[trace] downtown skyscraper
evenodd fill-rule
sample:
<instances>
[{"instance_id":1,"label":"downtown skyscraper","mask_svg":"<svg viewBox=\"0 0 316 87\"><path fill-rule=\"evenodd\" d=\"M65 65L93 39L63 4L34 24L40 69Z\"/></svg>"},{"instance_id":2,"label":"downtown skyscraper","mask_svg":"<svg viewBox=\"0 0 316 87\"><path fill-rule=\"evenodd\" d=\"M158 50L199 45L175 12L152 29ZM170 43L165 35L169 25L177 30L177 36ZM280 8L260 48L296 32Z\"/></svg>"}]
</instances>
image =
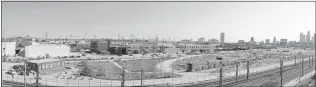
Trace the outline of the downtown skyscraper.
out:
<instances>
[{"instance_id":1,"label":"downtown skyscraper","mask_svg":"<svg viewBox=\"0 0 316 87\"><path fill-rule=\"evenodd\" d=\"M311 37L310 39L311 35L310 37L310 31L308 31L306 37L306 42L311 42Z\"/></svg>"},{"instance_id":2,"label":"downtown skyscraper","mask_svg":"<svg viewBox=\"0 0 316 87\"><path fill-rule=\"evenodd\" d=\"M278 43L276 41L276 37L274 36L273 40L273 44Z\"/></svg>"},{"instance_id":3,"label":"downtown skyscraper","mask_svg":"<svg viewBox=\"0 0 316 87\"><path fill-rule=\"evenodd\" d=\"M225 39L225 34L222 32L220 35L220 42L222 43L226 42L224 41Z\"/></svg>"},{"instance_id":4,"label":"downtown skyscraper","mask_svg":"<svg viewBox=\"0 0 316 87\"><path fill-rule=\"evenodd\" d=\"M305 43L305 39L306 41L305 36L303 33L300 33L300 43Z\"/></svg>"}]
</instances>

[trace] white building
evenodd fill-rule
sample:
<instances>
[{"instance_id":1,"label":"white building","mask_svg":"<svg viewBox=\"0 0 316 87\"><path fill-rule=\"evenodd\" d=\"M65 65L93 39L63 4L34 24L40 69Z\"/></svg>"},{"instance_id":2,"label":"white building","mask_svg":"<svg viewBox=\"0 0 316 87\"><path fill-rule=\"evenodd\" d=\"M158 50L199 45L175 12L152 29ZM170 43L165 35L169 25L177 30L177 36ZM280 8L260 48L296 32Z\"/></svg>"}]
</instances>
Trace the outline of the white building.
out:
<instances>
[{"instance_id":1,"label":"white building","mask_svg":"<svg viewBox=\"0 0 316 87\"><path fill-rule=\"evenodd\" d=\"M30 57L34 58L41 57L47 57L48 54L51 57L55 57L60 56L58 57L69 56L70 54L70 47L66 45L54 44L36 44L38 45L34 45L26 46L24 50L23 48L19 53L18 55L24 57Z\"/></svg>"},{"instance_id":2,"label":"white building","mask_svg":"<svg viewBox=\"0 0 316 87\"><path fill-rule=\"evenodd\" d=\"M195 52L210 52L208 53L214 52L214 48L215 50L216 46L219 46L217 44L205 45L191 44L177 44L176 48L180 48L180 51L184 53Z\"/></svg>"},{"instance_id":3,"label":"white building","mask_svg":"<svg viewBox=\"0 0 316 87\"><path fill-rule=\"evenodd\" d=\"M15 53L16 46L16 42L2 42L2 56L14 56L16 52Z\"/></svg>"}]
</instances>

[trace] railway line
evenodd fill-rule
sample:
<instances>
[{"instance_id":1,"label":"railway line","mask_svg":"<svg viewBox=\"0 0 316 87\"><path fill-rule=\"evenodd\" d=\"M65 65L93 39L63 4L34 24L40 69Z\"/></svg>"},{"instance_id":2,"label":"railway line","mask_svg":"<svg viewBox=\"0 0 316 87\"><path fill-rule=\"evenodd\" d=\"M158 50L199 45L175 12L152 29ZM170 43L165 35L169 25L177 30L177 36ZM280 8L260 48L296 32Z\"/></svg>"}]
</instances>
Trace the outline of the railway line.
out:
<instances>
[{"instance_id":1,"label":"railway line","mask_svg":"<svg viewBox=\"0 0 316 87\"><path fill-rule=\"evenodd\" d=\"M280 69L279 68L275 68L275 69L268 70L266 71L254 73L250 73L249 75L249 79L246 78L246 75L242 75L238 76L238 82L236 82L236 78L234 76L230 77L223 78L222 85L226 87L235 86L242 86L240 87L247 86L258 86L262 87L279 86L281 85ZM303 64L299 63L298 62L298 66L294 65L286 66L283 67L283 85L292 80L302 75L301 71L302 67L300 66ZM194 84L189 84L185 86L189 87L196 87L215 86L219 86L219 80L208 80L210 81L205 81ZM315 69L314 68L312 68L316 66L310 67L308 61L304 61L304 75L310 72Z\"/></svg>"}]
</instances>

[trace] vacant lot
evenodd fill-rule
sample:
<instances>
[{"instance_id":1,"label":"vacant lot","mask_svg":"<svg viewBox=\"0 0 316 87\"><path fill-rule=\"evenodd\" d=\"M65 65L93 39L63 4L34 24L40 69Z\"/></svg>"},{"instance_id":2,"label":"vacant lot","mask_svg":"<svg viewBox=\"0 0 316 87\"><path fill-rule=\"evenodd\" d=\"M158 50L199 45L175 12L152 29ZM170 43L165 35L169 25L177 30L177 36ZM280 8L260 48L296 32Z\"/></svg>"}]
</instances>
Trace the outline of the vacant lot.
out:
<instances>
[{"instance_id":1,"label":"vacant lot","mask_svg":"<svg viewBox=\"0 0 316 87\"><path fill-rule=\"evenodd\" d=\"M143 71L146 72L156 72L161 70L159 69L157 69L156 66L158 63L168 60L173 58L154 58L152 59L144 59L130 60L126 60L117 62L120 66L125 67L128 71L135 72L140 72L141 70L142 65L143 67Z\"/></svg>"},{"instance_id":2,"label":"vacant lot","mask_svg":"<svg viewBox=\"0 0 316 87\"><path fill-rule=\"evenodd\" d=\"M209 69L216 68L219 66L219 62L220 61L216 60L216 56L210 55L209 56L203 57L196 57L179 60L178 60L172 64L172 67L175 69L182 71L186 70L187 66L187 63L191 63L193 66L193 71L197 71ZM257 56L253 56L251 60L250 61L250 68L253 68L260 67L273 64L280 63L280 58L284 58L284 61L288 61L290 59L294 60L294 56L292 55L285 54L281 55L272 55L268 54L270 55L260 56L262 57ZM246 62L242 60L238 60L238 59L242 59L242 57L226 57L224 58L227 60L223 61L223 66L226 67L235 67L235 61L238 65L239 63L239 68L246 68ZM297 55L297 61L299 61L299 58L306 57L308 56L302 56L298 57ZM287 58L284 56L288 56ZM239 61L236 61L237 60Z\"/></svg>"},{"instance_id":3,"label":"vacant lot","mask_svg":"<svg viewBox=\"0 0 316 87\"><path fill-rule=\"evenodd\" d=\"M123 62L118 62L121 66L125 65L125 66L130 72L125 72L125 79L128 80L139 80L141 77L141 64L143 64L144 68L143 75L143 79L151 79L156 78L154 79L165 78L176 77L180 77L180 75L169 73L161 72L154 66L160 62L168 59L145 59L143 60L136 60L134 61L130 60ZM121 71L123 70L111 62L104 61L100 62L87 62L87 61L82 65L86 66L85 70L81 72L88 73L90 74L86 74L96 78L116 80L121 80L123 71ZM132 66L134 65L135 67Z\"/></svg>"}]
</instances>

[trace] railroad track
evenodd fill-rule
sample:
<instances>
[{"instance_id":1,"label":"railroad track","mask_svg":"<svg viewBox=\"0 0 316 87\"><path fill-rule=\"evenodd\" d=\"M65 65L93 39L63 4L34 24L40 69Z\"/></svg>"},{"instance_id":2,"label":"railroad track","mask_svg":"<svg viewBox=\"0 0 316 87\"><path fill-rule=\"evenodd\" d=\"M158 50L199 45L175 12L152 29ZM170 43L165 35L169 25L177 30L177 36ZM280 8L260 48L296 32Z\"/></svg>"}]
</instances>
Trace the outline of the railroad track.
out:
<instances>
[{"instance_id":1,"label":"railroad track","mask_svg":"<svg viewBox=\"0 0 316 87\"><path fill-rule=\"evenodd\" d=\"M238 82L236 82L236 78L235 77L231 77L223 78L222 84L226 87L227 86L256 86L266 87L269 86L275 86L280 85L280 72L279 68L274 68L276 69L273 69L261 72L253 73L252 72L249 76L249 79L246 79L246 75L242 75L238 77ZM295 65L291 65L289 66L284 66L283 71L283 85L292 80L300 76L301 74L301 67L299 66L298 69ZM217 86L219 85L219 81L214 80L211 80L202 82L192 85L192 84L189 86L187 87L196 87L213 86ZM309 66L308 61L304 61L304 74L306 74L313 70L315 68L309 67L311 68L306 68ZM275 77L273 81L270 82L271 78L269 77ZM302 64L300 63L297 64L300 65Z\"/></svg>"}]
</instances>

